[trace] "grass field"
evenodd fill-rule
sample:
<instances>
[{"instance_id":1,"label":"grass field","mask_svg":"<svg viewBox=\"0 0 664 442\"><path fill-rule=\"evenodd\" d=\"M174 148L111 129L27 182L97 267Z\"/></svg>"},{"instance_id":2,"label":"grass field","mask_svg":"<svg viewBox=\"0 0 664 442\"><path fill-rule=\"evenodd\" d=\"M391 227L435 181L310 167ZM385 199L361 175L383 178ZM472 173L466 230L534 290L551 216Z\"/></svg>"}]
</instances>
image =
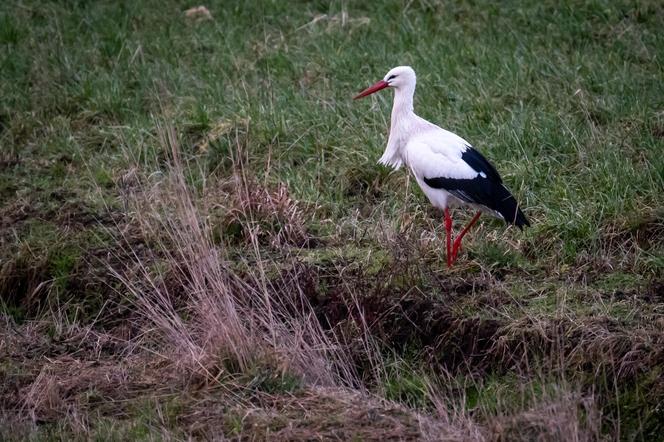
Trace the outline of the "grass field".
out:
<instances>
[{"instance_id":1,"label":"grass field","mask_svg":"<svg viewBox=\"0 0 664 442\"><path fill-rule=\"evenodd\" d=\"M664 29L664 7L657 1L492 2L488 1L210 1L210 17L187 17L185 11L196 4L174 1L8 0L0 6L0 440L88 439L391 440L656 440L664 434ZM391 99L389 90L356 103L350 98L398 64L417 70L416 113L468 139L495 164L533 224L523 233L484 216L468 237L455 268L446 269L442 214L433 210L406 170L392 172L376 164L386 143ZM459 209L454 215L457 229L472 215Z\"/></svg>"}]
</instances>

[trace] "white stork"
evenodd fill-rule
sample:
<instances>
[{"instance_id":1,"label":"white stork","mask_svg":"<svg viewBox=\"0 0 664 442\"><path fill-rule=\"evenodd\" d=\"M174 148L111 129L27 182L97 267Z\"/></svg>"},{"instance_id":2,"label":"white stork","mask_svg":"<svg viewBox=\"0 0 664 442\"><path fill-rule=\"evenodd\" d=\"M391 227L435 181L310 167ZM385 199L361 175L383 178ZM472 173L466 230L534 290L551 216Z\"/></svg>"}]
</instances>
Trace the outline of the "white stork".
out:
<instances>
[{"instance_id":1,"label":"white stork","mask_svg":"<svg viewBox=\"0 0 664 442\"><path fill-rule=\"evenodd\" d=\"M399 66L390 70L383 79L359 93L354 99L362 98L389 86L395 90L388 144L378 163L398 169L404 164L411 169L420 187L433 205L444 210L445 217L447 266L452 266L456 259L463 237L484 211L522 229L530 224L514 197L502 182L501 178L493 165L464 139L427 121L414 113L413 100L416 84L416 74L410 66ZM452 224L449 207L465 205L478 209L477 213L451 244Z\"/></svg>"}]
</instances>

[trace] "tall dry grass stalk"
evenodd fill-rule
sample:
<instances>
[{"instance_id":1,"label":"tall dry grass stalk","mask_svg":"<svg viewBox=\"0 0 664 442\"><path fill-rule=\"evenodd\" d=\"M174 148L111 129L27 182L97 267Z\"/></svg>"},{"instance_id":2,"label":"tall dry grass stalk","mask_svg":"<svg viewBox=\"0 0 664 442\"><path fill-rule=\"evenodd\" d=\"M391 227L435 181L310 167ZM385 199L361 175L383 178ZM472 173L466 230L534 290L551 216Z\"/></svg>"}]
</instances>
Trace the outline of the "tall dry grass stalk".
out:
<instances>
[{"instance_id":1,"label":"tall dry grass stalk","mask_svg":"<svg viewBox=\"0 0 664 442\"><path fill-rule=\"evenodd\" d=\"M215 378L219 369L246 372L256 365L266 364L301 377L307 383L325 386L359 385L352 363L339 341L323 330L302 290L296 285L288 296L276 296L259 249L258 239L250 234L255 255L246 260L252 264L241 273L233 269L225 254L224 246L213 241L213 227L204 205L197 202L197 195L210 195L206 188L196 195L187 181L187 172L175 130L171 126L158 125L159 141L168 157L166 168L161 174L151 174L160 179L150 184L147 191L131 192L129 205L144 238L157 247L159 258L157 262L148 262L137 252L133 251L136 278L127 277L131 272L115 272L130 294L140 312L174 353L174 361L183 368L202 370ZM240 161L236 161L236 172L232 181L237 195L252 195Z\"/></svg>"}]
</instances>

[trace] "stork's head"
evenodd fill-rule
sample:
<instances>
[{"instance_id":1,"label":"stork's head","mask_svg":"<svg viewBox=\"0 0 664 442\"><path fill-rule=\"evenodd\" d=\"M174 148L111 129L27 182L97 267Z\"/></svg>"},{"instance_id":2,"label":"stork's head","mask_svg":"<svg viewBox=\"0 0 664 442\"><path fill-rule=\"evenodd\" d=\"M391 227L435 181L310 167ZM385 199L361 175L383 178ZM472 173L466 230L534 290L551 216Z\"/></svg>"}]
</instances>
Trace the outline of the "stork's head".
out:
<instances>
[{"instance_id":1,"label":"stork's head","mask_svg":"<svg viewBox=\"0 0 664 442\"><path fill-rule=\"evenodd\" d=\"M390 70L383 79L359 93L354 99L358 99L369 95L387 87L392 87L396 89L414 88L416 81L416 75L414 70L409 66L399 66Z\"/></svg>"}]
</instances>

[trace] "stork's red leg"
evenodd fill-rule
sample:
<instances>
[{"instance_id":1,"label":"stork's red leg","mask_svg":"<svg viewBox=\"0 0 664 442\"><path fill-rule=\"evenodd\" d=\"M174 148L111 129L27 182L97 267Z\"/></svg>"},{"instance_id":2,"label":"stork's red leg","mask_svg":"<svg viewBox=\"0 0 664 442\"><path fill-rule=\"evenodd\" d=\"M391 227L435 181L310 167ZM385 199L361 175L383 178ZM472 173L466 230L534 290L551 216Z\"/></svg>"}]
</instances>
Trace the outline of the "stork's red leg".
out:
<instances>
[{"instance_id":1,"label":"stork's red leg","mask_svg":"<svg viewBox=\"0 0 664 442\"><path fill-rule=\"evenodd\" d=\"M452 264L451 241L452 231L451 233L452 225L452 220L448 208L444 208L445 218L446 242L446 256L448 269Z\"/></svg>"},{"instance_id":2,"label":"stork's red leg","mask_svg":"<svg viewBox=\"0 0 664 442\"><path fill-rule=\"evenodd\" d=\"M478 212L472 219L468 224L460 233L455 240L453 245L451 265L456 261L457 254L461 246L461 242L463 237L467 232L476 222L479 218L482 212Z\"/></svg>"}]
</instances>

